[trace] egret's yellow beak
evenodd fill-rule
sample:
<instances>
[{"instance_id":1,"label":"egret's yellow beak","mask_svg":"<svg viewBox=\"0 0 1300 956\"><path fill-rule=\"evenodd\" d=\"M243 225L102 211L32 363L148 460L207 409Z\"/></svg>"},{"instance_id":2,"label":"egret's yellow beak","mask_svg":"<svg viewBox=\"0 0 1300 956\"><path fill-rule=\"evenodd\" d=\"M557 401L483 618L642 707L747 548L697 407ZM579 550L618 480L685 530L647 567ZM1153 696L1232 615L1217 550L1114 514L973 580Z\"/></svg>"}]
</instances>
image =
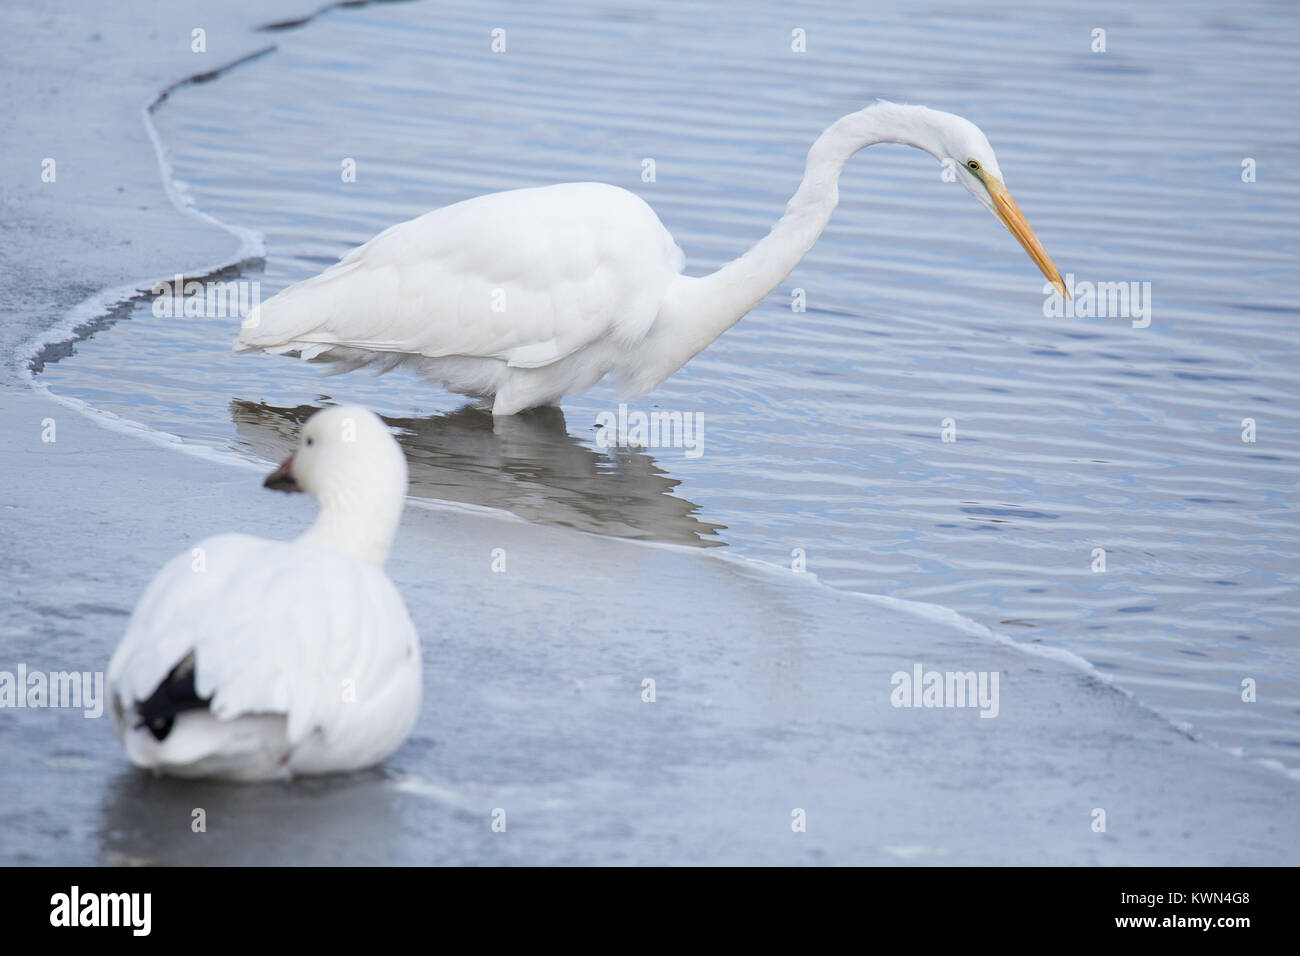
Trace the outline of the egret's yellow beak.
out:
<instances>
[{"instance_id":1,"label":"egret's yellow beak","mask_svg":"<svg viewBox=\"0 0 1300 956\"><path fill-rule=\"evenodd\" d=\"M993 201L994 209L1001 220L1016 238L1044 275L1061 294L1064 299L1070 299L1070 294L1053 262L1004 185L995 177L986 174L980 177L986 186Z\"/></svg>"}]
</instances>

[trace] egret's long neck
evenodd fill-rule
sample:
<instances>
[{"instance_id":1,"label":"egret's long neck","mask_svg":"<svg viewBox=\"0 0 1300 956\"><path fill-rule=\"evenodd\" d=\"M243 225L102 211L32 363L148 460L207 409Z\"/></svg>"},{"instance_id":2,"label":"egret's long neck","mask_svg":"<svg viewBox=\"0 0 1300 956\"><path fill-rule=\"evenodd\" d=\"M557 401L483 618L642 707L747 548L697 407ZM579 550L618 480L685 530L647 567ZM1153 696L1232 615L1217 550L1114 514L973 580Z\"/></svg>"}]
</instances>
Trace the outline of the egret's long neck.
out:
<instances>
[{"instance_id":1,"label":"egret's long neck","mask_svg":"<svg viewBox=\"0 0 1300 956\"><path fill-rule=\"evenodd\" d=\"M376 488L368 488L361 492L328 488L315 492L320 508L317 521L300 537L302 541L324 546L381 568L386 561L399 522L405 494L378 494Z\"/></svg>"},{"instance_id":2,"label":"egret's long neck","mask_svg":"<svg viewBox=\"0 0 1300 956\"><path fill-rule=\"evenodd\" d=\"M671 330L676 352L689 350L667 375L704 348L747 313L786 278L819 238L838 202L838 180L847 161L860 149L881 142L901 142L933 152L926 108L880 103L839 119L818 138L808 153L804 176L785 213L769 233L741 257L705 277L678 277L668 291L661 316Z\"/></svg>"}]
</instances>

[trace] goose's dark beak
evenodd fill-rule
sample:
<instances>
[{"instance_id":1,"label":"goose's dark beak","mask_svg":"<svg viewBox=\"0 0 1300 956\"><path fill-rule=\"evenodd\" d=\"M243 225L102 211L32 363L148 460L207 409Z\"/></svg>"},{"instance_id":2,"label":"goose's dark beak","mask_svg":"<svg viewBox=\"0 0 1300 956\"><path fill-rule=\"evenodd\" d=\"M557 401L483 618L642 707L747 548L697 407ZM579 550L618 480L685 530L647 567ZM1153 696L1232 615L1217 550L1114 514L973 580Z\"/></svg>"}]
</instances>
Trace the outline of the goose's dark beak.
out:
<instances>
[{"instance_id":1,"label":"goose's dark beak","mask_svg":"<svg viewBox=\"0 0 1300 956\"><path fill-rule=\"evenodd\" d=\"M281 465L264 480L264 487L269 489L278 490L290 493L301 491L292 473L294 459L291 454Z\"/></svg>"}]
</instances>

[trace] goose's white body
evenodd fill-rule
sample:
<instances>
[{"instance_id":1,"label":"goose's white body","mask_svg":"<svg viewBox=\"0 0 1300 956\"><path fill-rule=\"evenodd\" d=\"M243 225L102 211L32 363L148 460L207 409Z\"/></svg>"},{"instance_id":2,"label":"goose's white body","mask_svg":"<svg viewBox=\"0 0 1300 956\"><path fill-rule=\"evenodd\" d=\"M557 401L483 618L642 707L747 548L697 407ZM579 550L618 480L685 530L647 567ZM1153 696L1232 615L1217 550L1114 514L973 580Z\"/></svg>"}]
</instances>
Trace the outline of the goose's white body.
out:
<instances>
[{"instance_id":1,"label":"goose's white body","mask_svg":"<svg viewBox=\"0 0 1300 956\"><path fill-rule=\"evenodd\" d=\"M108 671L115 721L132 763L176 775L258 779L352 770L381 761L409 734L421 699L419 639L399 593L383 571L308 542L266 540L241 533L210 537L166 564L140 599ZM146 729L130 727L133 702L147 699L174 668L193 654L197 692L212 699L208 709L181 714L167 739L158 742Z\"/></svg>"},{"instance_id":2,"label":"goose's white body","mask_svg":"<svg viewBox=\"0 0 1300 956\"><path fill-rule=\"evenodd\" d=\"M398 591L382 569L382 554L368 546L349 548L346 539L330 533L326 517L341 504L338 496L322 494L322 520L296 541L275 541L238 533L211 537L173 559L158 573L139 602L109 666L108 680L114 725L133 764L175 776L259 780L355 770L380 762L406 738L417 716L421 694L421 658L418 636ZM179 712L162 740L141 723L140 706L167 682L192 670L194 692L207 703ZM367 517L383 525L384 513ZM365 509L365 500L343 503ZM402 460L401 488L406 479Z\"/></svg>"},{"instance_id":3,"label":"goose's white body","mask_svg":"<svg viewBox=\"0 0 1300 956\"><path fill-rule=\"evenodd\" d=\"M1048 277L1063 290L1059 275L1005 191L992 149L978 128L960 117L921 107L879 102L832 124L809 151L803 181L777 225L745 254L709 276L684 276L684 255L653 211L636 194L600 183L573 183L490 194L451 205L389 228L321 274L291 286L252 311L235 341L236 350L260 350L340 363L341 372L367 365L381 372L403 365L458 392L494 398L493 414L513 414L584 390L609 373L630 393L643 393L658 385L753 308L790 273L819 237L838 201L837 183L844 164L857 150L877 142L901 142L926 150L952 168L952 176L1008 225Z\"/></svg>"}]
</instances>

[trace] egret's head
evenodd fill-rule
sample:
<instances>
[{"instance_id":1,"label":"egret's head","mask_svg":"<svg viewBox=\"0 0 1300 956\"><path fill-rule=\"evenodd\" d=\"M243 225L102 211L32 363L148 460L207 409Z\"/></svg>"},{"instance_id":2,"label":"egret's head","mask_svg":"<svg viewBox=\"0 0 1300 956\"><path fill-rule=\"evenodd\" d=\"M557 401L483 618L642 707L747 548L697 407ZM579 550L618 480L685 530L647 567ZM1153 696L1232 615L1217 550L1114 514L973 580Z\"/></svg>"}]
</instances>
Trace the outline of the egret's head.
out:
<instances>
[{"instance_id":1,"label":"egret's head","mask_svg":"<svg viewBox=\"0 0 1300 956\"><path fill-rule=\"evenodd\" d=\"M1047 279L1068 299L1069 294L1059 272L1007 190L995 155L986 137L976 125L957 115L923 107L905 106L879 101L873 109L886 122L886 129L896 130L895 141L905 142L923 149L938 158L982 205L997 216L1016 238Z\"/></svg>"},{"instance_id":2,"label":"egret's head","mask_svg":"<svg viewBox=\"0 0 1300 956\"><path fill-rule=\"evenodd\" d=\"M980 129L968 120L958 116L931 110L934 115L941 145L940 161L954 170L957 178L978 201L997 216L1014 236L1046 277L1065 299L1070 297L1059 272L1007 189L991 145Z\"/></svg>"},{"instance_id":3,"label":"egret's head","mask_svg":"<svg viewBox=\"0 0 1300 956\"><path fill-rule=\"evenodd\" d=\"M1002 182L1002 175L992 148L982 131L975 124L957 115L927 109L938 135L938 148L935 153L944 165L954 172L958 181L983 205L995 213L993 202L985 184L989 177Z\"/></svg>"}]
</instances>

